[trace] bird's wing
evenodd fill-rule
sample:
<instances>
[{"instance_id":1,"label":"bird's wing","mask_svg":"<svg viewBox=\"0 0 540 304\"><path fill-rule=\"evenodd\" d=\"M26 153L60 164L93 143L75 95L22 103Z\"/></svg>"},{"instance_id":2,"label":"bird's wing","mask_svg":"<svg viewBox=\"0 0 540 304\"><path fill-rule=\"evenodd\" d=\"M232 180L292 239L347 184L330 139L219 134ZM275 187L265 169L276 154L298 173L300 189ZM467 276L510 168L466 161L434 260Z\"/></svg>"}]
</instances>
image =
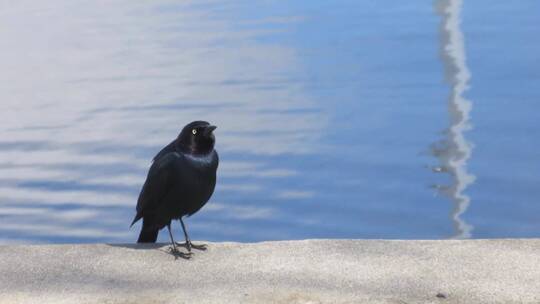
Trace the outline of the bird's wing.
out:
<instances>
[{"instance_id":1,"label":"bird's wing","mask_svg":"<svg viewBox=\"0 0 540 304\"><path fill-rule=\"evenodd\" d=\"M179 161L182 157L178 152L170 152L155 160L149 170L147 178L141 190L138 200L136 210L137 210L137 214L132 224L139 220L144 215L142 215L145 210L158 209L162 199L168 192L172 186L173 175L174 173L175 162Z\"/></svg>"},{"instance_id":2,"label":"bird's wing","mask_svg":"<svg viewBox=\"0 0 540 304\"><path fill-rule=\"evenodd\" d=\"M175 146L176 140L174 140L157 153L153 159L153 161L155 161L168 154L168 153L175 152Z\"/></svg>"}]
</instances>

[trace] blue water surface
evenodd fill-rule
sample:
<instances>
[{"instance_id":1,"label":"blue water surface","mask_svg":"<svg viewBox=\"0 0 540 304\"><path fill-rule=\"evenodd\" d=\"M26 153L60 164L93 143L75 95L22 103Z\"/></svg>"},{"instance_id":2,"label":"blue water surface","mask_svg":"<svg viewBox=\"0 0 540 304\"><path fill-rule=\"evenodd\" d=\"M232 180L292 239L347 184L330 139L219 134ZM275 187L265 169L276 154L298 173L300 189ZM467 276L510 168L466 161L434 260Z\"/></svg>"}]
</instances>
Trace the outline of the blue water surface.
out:
<instances>
[{"instance_id":1,"label":"blue water surface","mask_svg":"<svg viewBox=\"0 0 540 304\"><path fill-rule=\"evenodd\" d=\"M0 34L0 121L0 243L133 242L138 234L139 224L129 229L138 194L153 156L191 120L207 120L218 126L216 137L221 160L216 191L207 206L186 221L192 238L214 241L254 241L315 238L386 238L415 239L540 237L540 2L534 0L512 1L293 1L270 2L220 1L77 2L62 0L51 2L23 1L0 6L3 24ZM175 233L181 237L180 226L174 223ZM160 241L168 241L167 233L161 232Z\"/></svg>"}]
</instances>

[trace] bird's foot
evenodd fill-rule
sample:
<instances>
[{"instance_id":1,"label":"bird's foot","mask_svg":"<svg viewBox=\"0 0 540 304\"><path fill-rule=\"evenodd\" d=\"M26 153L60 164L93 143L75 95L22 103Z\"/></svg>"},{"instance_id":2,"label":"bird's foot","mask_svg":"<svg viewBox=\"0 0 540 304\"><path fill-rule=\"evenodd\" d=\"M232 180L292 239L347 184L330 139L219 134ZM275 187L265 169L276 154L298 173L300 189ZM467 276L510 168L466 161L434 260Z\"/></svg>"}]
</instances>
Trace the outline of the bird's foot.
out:
<instances>
[{"instance_id":1,"label":"bird's foot","mask_svg":"<svg viewBox=\"0 0 540 304\"><path fill-rule=\"evenodd\" d=\"M207 250L207 246L206 244L202 244L196 245L192 243L191 242L191 247L198 250L205 251Z\"/></svg>"},{"instance_id":2,"label":"bird's foot","mask_svg":"<svg viewBox=\"0 0 540 304\"><path fill-rule=\"evenodd\" d=\"M191 252L191 248L203 251L207 250L207 246L206 244L202 244L198 245L194 244L190 241L182 243L176 243L177 246L181 246L187 248L188 251Z\"/></svg>"},{"instance_id":3,"label":"bird's foot","mask_svg":"<svg viewBox=\"0 0 540 304\"><path fill-rule=\"evenodd\" d=\"M182 252L175 247L171 247L170 246L169 251L175 258L176 259L181 258L186 259L190 259L192 254L191 252L186 253Z\"/></svg>"}]
</instances>

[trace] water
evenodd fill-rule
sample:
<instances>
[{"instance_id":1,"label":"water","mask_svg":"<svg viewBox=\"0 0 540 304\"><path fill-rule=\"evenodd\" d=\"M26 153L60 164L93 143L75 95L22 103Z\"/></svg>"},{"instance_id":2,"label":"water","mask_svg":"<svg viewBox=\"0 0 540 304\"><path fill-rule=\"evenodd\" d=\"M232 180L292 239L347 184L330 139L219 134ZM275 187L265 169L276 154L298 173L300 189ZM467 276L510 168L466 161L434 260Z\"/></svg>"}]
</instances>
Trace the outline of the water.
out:
<instances>
[{"instance_id":1,"label":"water","mask_svg":"<svg viewBox=\"0 0 540 304\"><path fill-rule=\"evenodd\" d=\"M205 119L219 126L216 134L221 160L216 191L207 207L186 222L193 239L244 241L315 238L433 238L538 237L540 233L540 132L540 5L538 1L507 2L442 0L433 2L309 1L252 4L248 2L153 1L135 4L131 1L77 3L62 0L45 2L24 1L1 6L0 49L0 121L0 243L134 242L139 227L127 228L134 215L135 202L153 154L175 137L183 125L193 120ZM173 224L179 236L180 226Z\"/></svg>"}]
</instances>

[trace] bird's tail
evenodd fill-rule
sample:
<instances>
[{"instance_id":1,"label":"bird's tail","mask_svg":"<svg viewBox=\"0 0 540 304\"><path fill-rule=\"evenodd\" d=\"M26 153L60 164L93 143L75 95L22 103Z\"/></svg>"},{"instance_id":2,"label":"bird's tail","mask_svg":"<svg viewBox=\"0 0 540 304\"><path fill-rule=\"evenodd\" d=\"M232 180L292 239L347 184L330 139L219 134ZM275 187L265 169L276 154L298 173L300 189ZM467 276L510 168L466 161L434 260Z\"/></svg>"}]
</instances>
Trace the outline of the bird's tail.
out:
<instances>
[{"instance_id":1,"label":"bird's tail","mask_svg":"<svg viewBox=\"0 0 540 304\"><path fill-rule=\"evenodd\" d=\"M143 224L137 242L140 243L154 243L156 242L159 230L155 225L151 225L144 217L143 219Z\"/></svg>"}]
</instances>

